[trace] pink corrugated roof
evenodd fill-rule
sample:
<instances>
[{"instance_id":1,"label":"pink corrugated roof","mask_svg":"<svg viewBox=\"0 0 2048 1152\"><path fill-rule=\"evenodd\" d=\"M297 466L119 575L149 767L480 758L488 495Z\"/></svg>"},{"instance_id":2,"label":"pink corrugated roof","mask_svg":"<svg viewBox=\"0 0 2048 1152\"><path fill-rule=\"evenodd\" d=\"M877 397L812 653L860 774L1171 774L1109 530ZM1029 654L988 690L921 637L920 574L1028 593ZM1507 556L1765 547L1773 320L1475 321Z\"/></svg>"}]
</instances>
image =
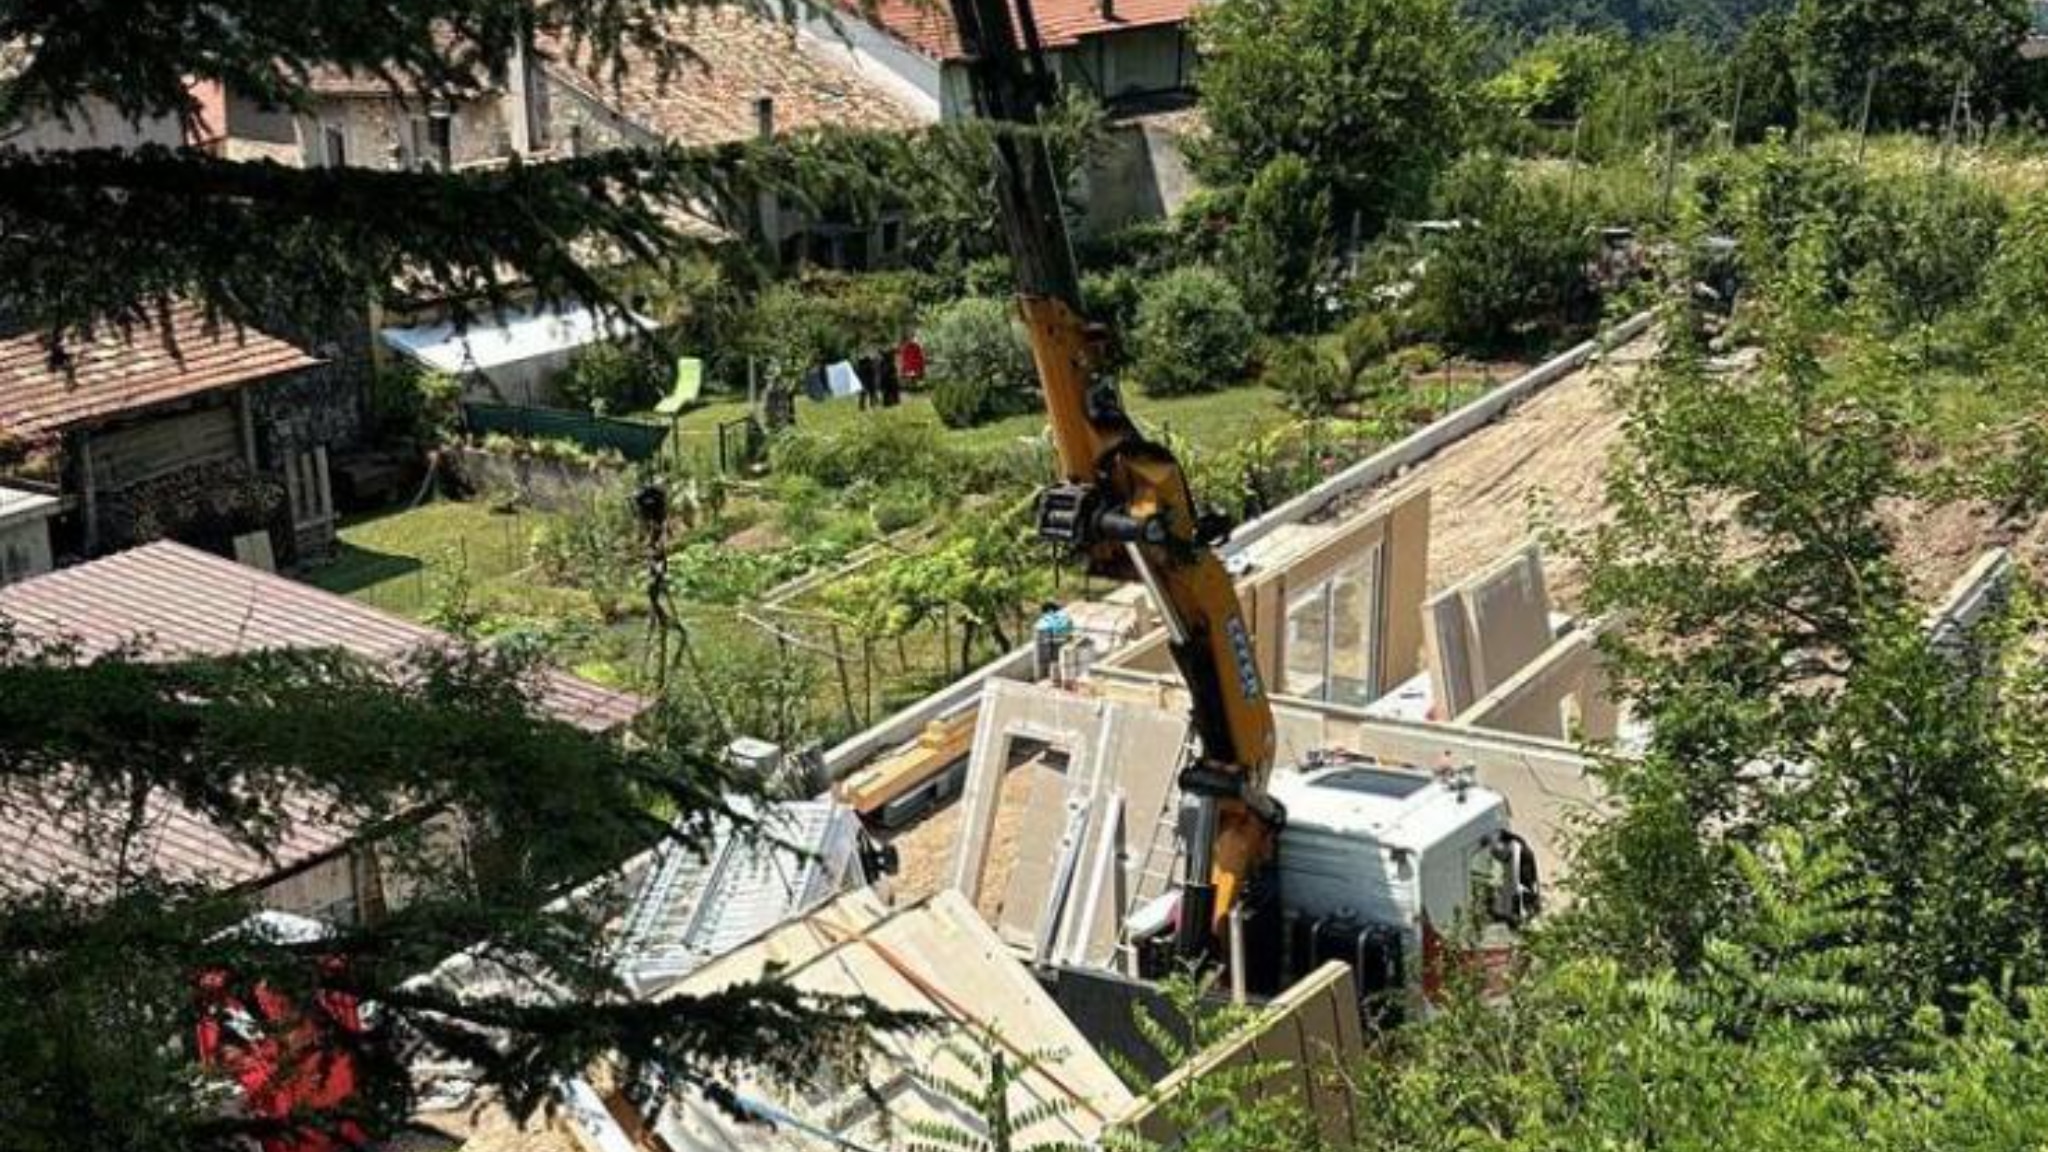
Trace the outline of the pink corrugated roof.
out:
<instances>
[{"instance_id":1,"label":"pink corrugated roof","mask_svg":"<svg viewBox=\"0 0 2048 1152\"><path fill-rule=\"evenodd\" d=\"M62 344L62 364L53 364L50 347L43 335L31 333L0 340L0 434L29 435L66 430L164 402L248 384L317 365L320 361L281 339L224 320L211 327L197 304L180 303L129 326L103 325L89 338L72 337Z\"/></svg>"},{"instance_id":2,"label":"pink corrugated roof","mask_svg":"<svg viewBox=\"0 0 2048 1152\"><path fill-rule=\"evenodd\" d=\"M0 588L0 614L26 636L71 639L89 654L139 640L166 656L218 655L284 648L337 648L377 661L395 661L425 646L453 642L443 634L344 598L174 543L157 543ZM346 843L353 829L324 817L310 800L287 805L291 818L269 859L224 836L207 821L160 797L151 800L132 848L165 877L228 887L252 883L328 854ZM89 878L109 874L104 836L124 813L50 811L30 796L0 797L0 890L32 888L66 876ZM539 704L551 716L595 733L626 726L646 707L645 701L556 671L540 684Z\"/></svg>"},{"instance_id":3,"label":"pink corrugated roof","mask_svg":"<svg viewBox=\"0 0 2048 1152\"><path fill-rule=\"evenodd\" d=\"M1198 0L1113 0L1105 14L1103 0L1034 0L1032 7L1042 44L1048 49L1068 48L1085 38L1127 30L1185 23L1193 12ZM947 61L963 59L964 53L948 0L839 0L842 7L897 37L926 56Z\"/></svg>"}]
</instances>

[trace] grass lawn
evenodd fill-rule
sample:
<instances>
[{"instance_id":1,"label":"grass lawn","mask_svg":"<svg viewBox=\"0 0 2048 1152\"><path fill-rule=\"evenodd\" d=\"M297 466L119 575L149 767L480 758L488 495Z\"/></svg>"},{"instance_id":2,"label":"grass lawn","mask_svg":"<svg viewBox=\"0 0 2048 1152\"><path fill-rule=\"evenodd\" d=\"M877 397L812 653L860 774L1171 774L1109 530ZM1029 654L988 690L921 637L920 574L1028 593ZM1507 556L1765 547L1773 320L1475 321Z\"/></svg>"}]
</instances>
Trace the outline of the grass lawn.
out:
<instances>
[{"instance_id":1,"label":"grass lawn","mask_svg":"<svg viewBox=\"0 0 2048 1152\"><path fill-rule=\"evenodd\" d=\"M1134 393L1126 397L1133 413L1150 432L1169 431L1188 440L1198 449L1228 446L1289 421L1280 393L1260 386L1243 386L1205 395L1154 400ZM720 398L683 416L676 426L685 454L716 457L718 425L745 416L748 406L743 399ZM1033 412L950 434L954 441L972 450L1040 436L1046 424L1042 413ZM848 399L818 403L805 399L798 402L798 427L828 431L876 417ZM928 395L909 395L891 418L938 422Z\"/></svg>"},{"instance_id":2,"label":"grass lawn","mask_svg":"<svg viewBox=\"0 0 2048 1152\"><path fill-rule=\"evenodd\" d=\"M345 523L339 531L340 544L335 561L309 572L306 579L315 585L412 618L424 615L436 601L446 572L466 571L472 581L483 584L504 579L528 567L532 531L550 518L544 514L528 511L501 513L480 502L438 500L410 510L375 514Z\"/></svg>"}]
</instances>

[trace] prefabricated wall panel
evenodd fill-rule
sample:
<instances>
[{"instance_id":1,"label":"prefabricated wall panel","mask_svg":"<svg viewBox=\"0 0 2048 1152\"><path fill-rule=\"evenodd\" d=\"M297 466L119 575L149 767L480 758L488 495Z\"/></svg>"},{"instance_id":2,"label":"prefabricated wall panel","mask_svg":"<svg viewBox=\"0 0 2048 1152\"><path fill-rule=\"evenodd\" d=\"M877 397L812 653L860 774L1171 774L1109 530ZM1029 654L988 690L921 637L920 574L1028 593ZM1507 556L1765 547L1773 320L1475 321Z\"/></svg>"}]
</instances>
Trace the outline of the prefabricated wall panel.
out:
<instances>
[{"instance_id":1,"label":"prefabricated wall panel","mask_svg":"<svg viewBox=\"0 0 2048 1152\"><path fill-rule=\"evenodd\" d=\"M1564 848L1572 822L1605 803L1591 770L1592 759L1570 743L1442 723L1384 719L1342 706L1281 700L1275 706L1278 765L1302 764L1311 754L1336 748L1390 765L1428 770L1471 769L1477 782L1507 799L1514 828L1531 843L1548 886L1565 875L1568 863ZM1121 670L1100 680L1101 689L1116 697L1166 709L1186 708L1186 691L1169 679Z\"/></svg>"},{"instance_id":2,"label":"prefabricated wall panel","mask_svg":"<svg viewBox=\"0 0 2048 1152\"><path fill-rule=\"evenodd\" d=\"M1532 545L1489 569L1461 588L1469 619L1474 668L1478 674L1477 689L1483 694L1508 681L1548 649L1553 639L1550 618L1551 605L1543 573L1540 552Z\"/></svg>"},{"instance_id":3,"label":"prefabricated wall panel","mask_svg":"<svg viewBox=\"0 0 2048 1152\"><path fill-rule=\"evenodd\" d=\"M973 901L1002 873L998 931L1010 946L1048 956L1083 956L1092 962L1109 962L1121 924L1136 902L1155 894L1167 869L1158 858L1160 842L1169 840L1177 805L1176 777L1187 744L1188 724L1185 714L1007 681L991 681L985 691L964 793L961 829L950 884ZM1040 741L1066 754L1064 775L1032 762L1011 770L1010 749L1018 740ZM1025 792L1028 808L1015 820L998 821L1008 771L1038 772ZM1013 842L1002 844L1001 827L1015 828ZM1006 855L1007 872L991 859Z\"/></svg>"},{"instance_id":4,"label":"prefabricated wall panel","mask_svg":"<svg viewBox=\"0 0 2048 1152\"><path fill-rule=\"evenodd\" d=\"M1113 1129L1155 1147L1173 1147L1186 1135L1177 1101L1197 1084L1210 1083L1256 1064L1280 1070L1274 1076L1260 1080L1259 1093L1293 1095L1320 1124L1326 1146L1347 1147L1356 1135L1356 1094L1345 1079L1364 1059L1364 1042L1356 987L1349 966L1333 961L1315 971L1271 1002L1255 1022L1202 1051L1187 1065L1174 1071L1114 1121Z\"/></svg>"},{"instance_id":5,"label":"prefabricated wall panel","mask_svg":"<svg viewBox=\"0 0 2048 1152\"><path fill-rule=\"evenodd\" d=\"M1556 740L1581 739L1595 743L1611 742L1617 735L1619 715L1598 647L1598 626L1579 629L1563 638L1457 718L1457 725ZM1568 730L1566 716L1567 705L1576 716L1579 731Z\"/></svg>"}]
</instances>

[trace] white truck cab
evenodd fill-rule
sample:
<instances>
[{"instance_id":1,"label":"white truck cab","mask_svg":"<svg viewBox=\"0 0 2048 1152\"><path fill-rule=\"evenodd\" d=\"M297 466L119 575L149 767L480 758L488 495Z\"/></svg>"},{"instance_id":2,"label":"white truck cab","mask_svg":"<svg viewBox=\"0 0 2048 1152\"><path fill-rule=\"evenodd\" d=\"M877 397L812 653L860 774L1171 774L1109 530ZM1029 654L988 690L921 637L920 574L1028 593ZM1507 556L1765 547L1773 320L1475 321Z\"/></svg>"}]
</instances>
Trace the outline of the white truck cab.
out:
<instances>
[{"instance_id":1,"label":"white truck cab","mask_svg":"<svg viewBox=\"0 0 2048 1152\"><path fill-rule=\"evenodd\" d=\"M1435 774L1326 754L1297 770L1275 772L1268 792L1287 812L1274 869L1283 975L1289 979L1330 959L1344 959L1357 969L1361 993L1433 991L1442 946L1448 941L1475 944L1495 924L1514 928L1535 911L1538 895L1534 857L1512 830L1505 798L1472 782L1469 773Z\"/></svg>"}]
</instances>

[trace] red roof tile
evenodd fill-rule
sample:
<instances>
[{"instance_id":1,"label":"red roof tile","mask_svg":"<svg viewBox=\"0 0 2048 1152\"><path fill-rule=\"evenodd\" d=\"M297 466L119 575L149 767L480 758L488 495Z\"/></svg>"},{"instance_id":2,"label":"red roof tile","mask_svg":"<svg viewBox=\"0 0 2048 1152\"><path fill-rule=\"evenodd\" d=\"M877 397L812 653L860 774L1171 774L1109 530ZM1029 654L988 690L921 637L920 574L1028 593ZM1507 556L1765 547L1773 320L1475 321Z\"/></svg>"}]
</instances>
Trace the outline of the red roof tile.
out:
<instances>
[{"instance_id":1,"label":"red roof tile","mask_svg":"<svg viewBox=\"0 0 2048 1152\"><path fill-rule=\"evenodd\" d=\"M1049 49L1069 48L1085 38L1127 30L1186 23L1199 0L1112 0L1105 16L1103 0L1034 0L1032 7L1042 45ZM898 38L928 57L950 61L965 58L948 0L876 0L870 5L861 0L840 0L842 7Z\"/></svg>"},{"instance_id":2,"label":"red roof tile","mask_svg":"<svg viewBox=\"0 0 2048 1152\"><path fill-rule=\"evenodd\" d=\"M49 344L39 333L0 340L0 433L31 435L82 426L167 401L240 386L317 365L320 361L290 344L250 328L237 328L226 320L210 328L200 307L183 302L126 328L104 324L89 338L71 338L62 345L63 367L53 366Z\"/></svg>"},{"instance_id":3,"label":"red roof tile","mask_svg":"<svg viewBox=\"0 0 2048 1152\"><path fill-rule=\"evenodd\" d=\"M281 648L338 648L376 661L396 661L425 646L453 642L446 635L347 599L174 543L157 543L0 588L0 615L29 637L73 639L88 655L138 640L167 656L218 655ZM176 880L234 886L256 882L337 850L354 830L322 814L312 799L287 803L289 818L270 859L223 835L209 821L159 797L149 805L128 865L134 870L138 851L157 873ZM109 875L103 841L121 813L54 811L18 791L0 800L0 892L28 888L67 876L86 880ZM539 706L555 718L592 732L608 732L630 723L646 706L642 699L552 671L539 686Z\"/></svg>"},{"instance_id":4,"label":"red roof tile","mask_svg":"<svg viewBox=\"0 0 2048 1152\"><path fill-rule=\"evenodd\" d=\"M796 29L735 5L697 6L666 18L668 40L687 52L665 78L655 54L643 48L625 48L622 72L559 39L542 38L537 47L555 62L550 71L667 141L687 146L715 145L749 139L757 134L756 100L772 97L778 133L828 126L875 130L902 130L917 127L921 121L905 104L867 79L837 67L802 47Z\"/></svg>"}]
</instances>

